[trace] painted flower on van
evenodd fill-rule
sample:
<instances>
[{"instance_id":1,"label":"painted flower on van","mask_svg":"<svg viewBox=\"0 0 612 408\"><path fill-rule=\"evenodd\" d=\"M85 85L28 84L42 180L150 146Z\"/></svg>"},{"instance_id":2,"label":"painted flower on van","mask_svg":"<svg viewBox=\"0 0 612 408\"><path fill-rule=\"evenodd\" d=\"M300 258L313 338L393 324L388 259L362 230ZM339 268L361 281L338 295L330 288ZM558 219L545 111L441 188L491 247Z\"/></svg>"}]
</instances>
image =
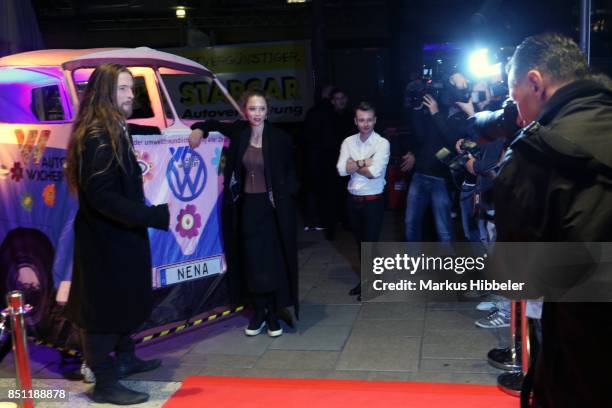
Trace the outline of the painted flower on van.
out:
<instances>
[{"instance_id":1,"label":"painted flower on van","mask_svg":"<svg viewBox=\"0 0 612 408\"><path fill-rule=\"evenodd\" d=\"M153 167L153 162L149 153L147 152L136 151L136 157L141 170L144 181L150 181L154 178Z\"/></svg>"},{"instance_id":2,"label":"painted flower on van","mask_svg":"<svg viewBox=\"0 0 612 408\"><path fill-rule=\"evenodd\" d=\"M197 213L195 205L189 204L183 209L181 209L177 217L178 222L175 228L182 238L193 238L197 236L199 228L202 226L200 214Z\"/></svg>"},{"instance_id":3,"label":"painted flower on van","mask_svg":"<svg viewBox=\"0 0 612 408\"><path fill-rule=\"evenodd\" d=\"M29 193L24 193L21 198L21 204L22 208L26 211L31 212L34 202L32 195L28 192Z\"/></svg>"},{"instance_id":4,"label":"painted flower on van","mask_svg":"<svg viewBox=\"0 0 612 408\"><path fill-rule=\"evenodd\" d=\"M55 205L56 199L56 188L55 184L51 183L53 184L48 184L44 189L42 193L42 197L44 202L47 206L52 207Z\"/></svg>"},{"instance_id":5,"label":"painted flower on van","mask_svg":"<svg viewBox=\"0 0 612 408\"><path fill-rule=\"evenodd\" d=\"M23 169L21 166L20 162L15 162L13 168L12 167L10 171L11 173L11 179L17 182L21 181L23 177Z\"/></svg>"}]
</instances>

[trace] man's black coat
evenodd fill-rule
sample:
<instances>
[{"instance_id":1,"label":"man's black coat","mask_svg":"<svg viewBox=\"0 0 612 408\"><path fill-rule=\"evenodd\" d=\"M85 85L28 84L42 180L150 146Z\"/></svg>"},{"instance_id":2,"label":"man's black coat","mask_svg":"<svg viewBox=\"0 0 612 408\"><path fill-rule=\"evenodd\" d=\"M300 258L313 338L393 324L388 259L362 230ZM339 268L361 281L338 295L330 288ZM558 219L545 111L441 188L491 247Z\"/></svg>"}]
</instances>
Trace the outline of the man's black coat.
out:
<instances>
[{"instance_id":1,"label":"man's black coat","mask_svg":"<svg viewBox=\"0 0 612 408\"><path fill-rule=\"evenodd\" d=\"M495 207L499 241L531 242L535 241L552 242L612 242L612 91L596 82L581 80L562 87L550 99L537 120L541 126L534 131L524 131L511 145L499 175L495 181ZM543 345L535 367L534 394L539 407L612 407L612 378L607 371L612 364L610 345L612 341L612 303L544 303L542 319Z\"/></svg>"},{"instance_id":2,"label":"man's black coat","mask_svg":"<svg viewBox=\"0 0 612 408\"><path fill-rule=\"evenodd\" d=\"M78 326L91 332L112 333L129 333L143 323L150 315L152 306L152 276L149 241L147 227L168 230L169 214L167 205L149 206L145 204L141 170L131 148L131 141L126 133L121 140L122 154L121 167L111 152L109 135L102 133L86 135L81 165L81 182L78 190L79 208L74 222L75 240L73 275L66 311L67 318Z\"/></svg>"}]
</instances>

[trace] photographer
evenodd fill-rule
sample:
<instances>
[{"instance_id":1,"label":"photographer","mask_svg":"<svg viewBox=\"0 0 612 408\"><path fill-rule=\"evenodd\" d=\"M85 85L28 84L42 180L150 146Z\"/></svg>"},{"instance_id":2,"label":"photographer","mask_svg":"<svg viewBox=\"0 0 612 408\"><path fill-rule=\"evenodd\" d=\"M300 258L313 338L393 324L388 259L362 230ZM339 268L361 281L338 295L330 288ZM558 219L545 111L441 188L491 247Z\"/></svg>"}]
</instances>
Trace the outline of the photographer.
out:
<instances>
[{"instance_id":1,"label":"photographer","mask_svg":"<svg viewBox=\"0 0 612 408\"><path fill-rule=\"evenodd\" d=\"M476 194L476 208L481 242L486 243L494 242L496 236L494 224L492 225L494 214L494 209L492 193L493 183L497 166L501 158L504 148L504 141L501 139L496 139L482 146L480 159L472 158L466 163L466 170L471 174L477 177Z\"/></svg>"},{"instance_id":2,"label":"photographer","mask_svg":"<svg viewBox=\"0 0 612 408\"><path fill-rule=\"evenodd\" d=\"M473 139L472 122L468 119L475 115L475 108L471 96L471 90L468 81L462 73L454 71L448 78L442 98L448 110L446 120L440 115L435 115L437 127L444 134L452 135L457 140L455 146L458 152L463 152L461 146L464 140ZM460 205L463 231L465 239L470 242L480 242L480 235L475 207L476 179L474 175L467 173L460 188Z\"/></svg>"},{"instance_id":3,"label":"photographer","mask_svg":"<svg viewBox=\"0 0 612 408\"><path fill-rule=\"evenodd\" d=\"M515 103L508 98L505 102L491 101L484 106L484 110L475 114L470 120L474 137L479 142L462 140L457 143L461 159L454 159L458 165L463 163L465 171L476 178L474 193L474 210L480 236L480 241L484 244L496 242L496 230L494 220L495 213L493 195L494 180L499 170L506 144L510 142L521 126L522 122ZM478 303L477 310L490 311L487 316L476 320L475 325L481 328L490 329L509 327L511 314L509 301L502 298L496 298ZM474 92L473 97L476 101L482 98L474 98Z\"/></svg>"},{"instance_id":4,"label":"photographer","mask_svg":"<svg viewBox=\"0 0 612 408\"><path fill-rule=\"evenodd\" d=\"M450 177L450 170L436 156L436 152L445 147L452 149L456 141L454 133L448 130L445 123L440 124L436 122L445 122L440 113L436 99L432 95L435 91L422 82L414 82L409 90L412 108L411 113L411 146L408 152L404 155L401 167L403 171L408 171L414 168L414 172L407 197L407 205L405 217L405 236L407 242L418 242L422 240L423 230L423 219L429 203L431 202L438 238L442 242L450 242L452 238L451 211L451 203L449 191L447 187Z\"/></svg>"},{"instance_id":5,"label":"photographer","mask_svg":"<svg viewBox=\"0 0 612 408\"><path fill-rule=\"evenodd\" d=\"M558 34L544 34L526 38L517 48L508 66L511 94L525 123L530 123L510 145L494 187L498 237L500 241L531 242L608 242L612 240L612 140L612 91L601 78L591 78L586 58L571 39ZM612 308L610 303L551 303L545 299L542 314L542 344L536 361L526 378L533 378L533 400L537 407L612 407L611 379L603 370L612 364L609 346L612 336ZM523 402L527 404L529 390L524 388Z\"/></svg>"},{"instance_id":6,"label":"photographer","mask_svg":"<svg viewBox=\"0 0 612 408\"><path fill-rule=\"evenodd\" d=\"M475 157L470 157L465 166L467 172L477 177L476 191L477 191L476 205L478 212L481 241L485 243L494 242L496 235L494 220L494 209L493 190L494 180L499 170L505 148L523 126L523 122L520 116L515 102L508 98L504 101L492 101L472 118L474 133L479 142L478 153Z\"/></svg>"},{"instance_id":7,"label":"photographer","mask_svg":"<svg viewBox=\"0 0 612 408\"><path fill-rule=\"evenodd\" d=\"M468 159L465 164L465 171L476 178L475 195L475 207L481 242L486 243L494 242L495 238L493 194L493 181L497 174L506 143L512 138L521 127L522 123L515 103L509 99L502 104L490 103L485 106L483 111L478 113L469 120L473 123L472 127L477 144L473 149L474 155L468 153Z\"/></svg>"},{"instance_id":8,"label":"photographer","mask_svg":"<svg viewBox=\"0 0 612 408\"><path fill-rule=\"evenodd\" d=\"M477 223L480 241L486 244L494 242L496 238L494 219L493 186L504 149L505 141L503 137L489 139L481 138L482 143L478 145L478 155L469 157L465 165L466 171L476 178L474 192L474 217ZM475 326L486 329L496 329L510 326L511 316L510 302L501 298L494 301L483 301L477 306L477 310L488 311L488 315L475 321ZM480 126L475 126L477 134ZM512 119L516 121L516 116Z\"/></svg>"}]
</instances>

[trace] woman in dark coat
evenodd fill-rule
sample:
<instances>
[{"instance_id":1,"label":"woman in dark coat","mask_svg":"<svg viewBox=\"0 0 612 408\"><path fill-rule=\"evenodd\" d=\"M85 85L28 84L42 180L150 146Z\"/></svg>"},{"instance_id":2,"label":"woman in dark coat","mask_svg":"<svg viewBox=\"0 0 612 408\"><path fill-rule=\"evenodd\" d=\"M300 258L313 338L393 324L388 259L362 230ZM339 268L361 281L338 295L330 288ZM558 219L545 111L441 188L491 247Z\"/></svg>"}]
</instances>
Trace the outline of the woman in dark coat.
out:
<instances>
[{"instance_id":1,"label":"woman in dark coat","mask_svg":"<svg viewBox=\"0 0 612 408\"><path fill-rule=\"evenodd\" d=\"M297 217L295 197L298 188L290 139L288 135L265 120L268 106L264 93L258 89L244 92L242 105L247 120L227 124L214 121L200 122L193 125L189 143L194 149L210 131L218 131L231 139L224 172L223 229L225 250L228 263L228 276L235 300L237 288L244 288L253 301L255 312L244 333L250 336L259 335L267 325L269 336L276 337L283 333L278 321L278 313L293 305L296 316L299 316L297 262Z\"/></svg>"},{"instance_id":2,"label":"woman in dark coat","mask_svg":"<svg viewBox=\"0 0 612 408\"><path fill-rule=\"evenodd\" d=\"M118 382L119 377L153 369L161 365L159 360L146 361L136 358L130 334L149 317L152 306L152 284L150 251L147 227L167 230L169 223L168 205L149 206L145 204L141 171L133 151L132 143L124 120L131 115L133 95L133 79L129 69L117 64L103 64L94 71L90 79L76 119L67 154L67 176L70 188L78 193L79 207L74 224L75 234L74 266L69 298L66 308L67 317L81 329L85 360L96 376L93 398L96 402L108 402L122 405L139 403L148 400L147 394L129 390ZM116 351L116 362L109 355L112 351Z\"/></svg>"}]
</instances>

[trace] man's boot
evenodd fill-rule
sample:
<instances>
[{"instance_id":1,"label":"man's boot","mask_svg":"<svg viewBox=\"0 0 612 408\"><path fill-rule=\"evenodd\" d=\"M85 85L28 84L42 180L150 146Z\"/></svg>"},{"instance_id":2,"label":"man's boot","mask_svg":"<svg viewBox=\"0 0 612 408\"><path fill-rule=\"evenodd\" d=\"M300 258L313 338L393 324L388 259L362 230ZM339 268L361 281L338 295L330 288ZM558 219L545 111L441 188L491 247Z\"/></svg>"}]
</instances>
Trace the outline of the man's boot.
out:
<instances>
[{"instance_id":1,"label":"man's boot","mask_svg":"<svg viewBox=\"0 0 612 408\"><path fill-rule=\"evenodd\" d=\"M108 403L116 405L131 405L146 402L149 398L149 394L131 390L120 383L117 378L117 374L113 363L109 363L96 367L91 367L96 377L96 382L92 396L93 401L100 403Z\"/></svg>"},{"instance_id":2,"label":"man's boot","mask_svg":"<svg viewBox=\"0 0 612 408\"><path fill-rule=\"evenodd\" d=\"M130 352L123 352L117 353L116 364L116 371L119 378L123 378L134 374L153 370L161 366L161 360L159 359L143 360L137 357L135 353L132 351Z\"/></svg>"}]
</instances>

